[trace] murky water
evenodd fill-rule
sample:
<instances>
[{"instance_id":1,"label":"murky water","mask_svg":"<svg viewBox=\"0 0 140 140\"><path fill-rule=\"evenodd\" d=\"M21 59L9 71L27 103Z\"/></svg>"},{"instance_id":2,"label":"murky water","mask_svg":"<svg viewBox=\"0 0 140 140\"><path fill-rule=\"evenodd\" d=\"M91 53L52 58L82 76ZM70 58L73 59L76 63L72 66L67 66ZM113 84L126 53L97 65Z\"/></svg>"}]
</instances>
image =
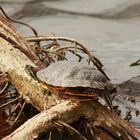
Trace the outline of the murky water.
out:
<instances>
[{"instance_id":1,"label":"murky water","mask_svg":"<svg viewBox=\"0 0 140 140\"><path fill-rule=\"evenodd\" d=\"M140 27L139 29L140 21L140 10L138 10L138 4L140 6L140 1L122 0L124 1L110 0L100 1L94 0L66 0L68 1L60 0L55 1L44 1L28 3L21 12L17 13L15 17L22 17L22 20L26 22L36 28L40 34L51 35L52 32L59 36L64 36L76 39L81 42L90 49L93 50L95 55L99 57L102 61L104 65L105 69L107 73L111 78L114 83L119 83L129 79L140 74L140 67L129 68L129 64L132 62L140 58ZM19 29L25 36L32 35L31 32L22 26L20 26Z\"/></svg>"},{"instance_id":2,"label":"murky water","mask_svg":"<svg viewBox=\"0 0 140 140\"><path fill-rule=\"evenodd\" d=\"M114 0L47 0L37 1L37 0L26 4L22 1L20 1L17 7L18 12L14 14L8 13L12 16L26 22L36 28L41 35L50 35L54 32L56 36L63 36L73 38L81 42L91 50L93 50L95 55L100 58L104 65L106 73L107 73L114 83L120 83L129 79L132 77L140 75L140 67L129 67L130 64L140 58L140 0L120 0L122 1ZM22 26L17 26L18 30L25 36L33 35L31 31ZM139 122L140 117L135 119L133 123L138 123L138 129L140 126ZM138 104L137 109L140 105Z\"/></svg>"}]
</instances>

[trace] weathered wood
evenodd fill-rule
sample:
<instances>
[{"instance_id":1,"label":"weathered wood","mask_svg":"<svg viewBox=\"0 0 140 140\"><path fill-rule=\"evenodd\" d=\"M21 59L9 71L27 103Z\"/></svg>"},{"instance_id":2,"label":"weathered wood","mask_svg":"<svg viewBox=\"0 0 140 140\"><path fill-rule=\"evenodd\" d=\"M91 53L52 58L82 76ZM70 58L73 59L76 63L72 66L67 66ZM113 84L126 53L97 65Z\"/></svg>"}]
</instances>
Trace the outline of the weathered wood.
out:
<instances>
[{"instance_id":1,"label":"weathered wood","mask_svg":"<svg viewBox=\"0 0 140 140\"><path fill-rule=\"evenodd\" d=\"M100 129L103 130L102 135L99 133L95 134L95 138L101 139L108 140L109 136L112 140L120 139L121 140L132 140L140 137L140 133L133 128L130 124L123 120L119 118L116 114L112 113L103 106L97 102L95 101L82 102L71 100L67 100L53 107L48 110L44 111L37 115L32 118L26 122L9 136L4 138L3 140L31 140L37 138L39 133L45 131L49 130L54 126L55 122L60 121L62 121L66 123L71 123L79 119L80 116L83 116L88 119L92 122L91 125L94 129L99 131ZM103 137L106 133L107 132L106 138Z\"/></svg>"},{"instance_id":2,"label":"weathered wood","mask_svg":"<svg viewBox=\"0 0 140 140\"><path fill-rule=\"evenodd\" d=\"M18 91L23 97L26 101L27 102L31 102L33 106L40 110L44 110L44 108L48 108L51 106L56 104L56 102L61 102L59 101L57 96L53 95L52 95L51 99L47 94L47 91L43 89L38 81L36 81L29 75L27 73L25 69L25 66L30 64L30 65L34 66L40 63L38 59L35 56L34 52L32 51L31 50L31 46L20 36L13 30L12 25L8 24L8 27L6 24L3 24L6 22L2 17L0 17L0 19L2 18L3 20L0 20L0 28L1 34L2 34L7 37L6 39L0 36L0 70L3 72L8 72L10 78L12 83L15 85ZM20 49L21 46L23 51L24 48L25 50L30 52L31 56L34 56L33 62L26 54L26 52L21 51L21 47ZM9 38L15 42L17 42L17 45L19 45L19 48L15 47L15 45L8 41ZM1 21L5 21L4 23Z\"/></svg>"}]
</instances>

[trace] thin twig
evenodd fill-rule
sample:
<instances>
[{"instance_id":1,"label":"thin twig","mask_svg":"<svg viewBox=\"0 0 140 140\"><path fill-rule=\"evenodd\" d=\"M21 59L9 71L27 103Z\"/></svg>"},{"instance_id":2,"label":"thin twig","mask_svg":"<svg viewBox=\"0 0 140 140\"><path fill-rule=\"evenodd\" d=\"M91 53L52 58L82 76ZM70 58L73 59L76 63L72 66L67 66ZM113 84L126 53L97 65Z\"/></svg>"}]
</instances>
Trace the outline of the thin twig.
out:
<instances>
[{"instance_id":1,"label":"thin twig","mask_svg":"<svg viewBox=\"0 0 140 140\"><path fill-rule=\"evenodd\" d=\"M38 33L35 28L34 28L28 24L15 19L10 18L6 13L2 7L0 5L0 9L4 16L9 20L15 23L21 24L31 29L36 37L37 35L38 37ZM40 43L39 40L36 44L40 47Z\"/></svg>"},{"instance_id":2,"label":"thin twig","mask_svg":"<svg viewBox=\"0 0 140 140\"><path fill-rule=\"evenodd\" d=\"M6 93L5 94L0 96L0 98L2 98L7 96L11 93L8 92Z\"/></svg>"},{"instance_id":3,"label":"thin twig","mask_svg":"<svg viewBox=\"0 0 140 140\"><path fill-rule=\"evenodd\" d=\"M20 111L18 115L15 119L13 124L15 124L19 118L25 106L26 102L24 102Z\"/></svg>"},{"instance_id":4,"label":"thin twig","mask_svg":"<svg viewBox=\"0 0 140 140\"><path fill-rule=\"evenodd\" d=\"M52 140L52 132L50 131L49 135L49 139L47 140Z\"/></svg>"},{"instance_id":5,"label":"thin twig","mask_svg":"<svg viewBox=\"0 0 140 140\"><path fill-rule=\"evenodd\" d=\"M131 64L130 63L130 68L132 66L136 66L140 65L140 59L135 62Z\"/></svg>"},{"instance_id":6,"label":"thin twig","mask_svg":"<svg viewBox=\"0 0 140 140\"><path fill-rule=\"evenodd\" d=\"M12 116L20 105L20 102L19 102L11 113L7 120L8 122L10 120Z\"/></svg>"},{"instance_id":7,"label":"thin twig","mask_svg":"<svg viewBox=\"0 0 140 140\"><path fill-rule=\"evenodd\" d=\"M7 41L8 42L12 45L14 45L12 46L18 49L23 53L34 63L41 68L44 68L45 67L44 63L43 63L38 59L37 58L31 51L27 50L24 48L19 44L15 41L9 37L8 37L0 32L0 37Z\"/></svg>"},{"instance_id":8,"label":"thin twig","mask_svg":"<svg viewBox=\"0 0 140 140\"><path fill-rule=\"evenodd\" d=\"M3 29L3 31L1 31L1 33L4 32L4 31L11 35L11 36L15 38L16 42L17 43L21 41L18 39L21 39L20 36L17 36L17 33L11 29L8 25L4 24L1 20L0 22L0 25Z\"/></svg>"},{"instance_id":9,"label":"thin twig","mask_svg":"<svg viewBox=\"0 0 140 140\"><path fill-rule=\"evenodd\" d=\"M11 101L8 102L0 106L0 108L2 108L16 101L22 97L20 96L16 98Z\"/></svg>"},{"instance_id":10,"label":"thin twig","mask_svg":"<svg viewBox=\"0 0 140 140\"><path fill-rule=\"evenodd\" d=\"M86 140L87 140L83 135L74 128L71 126L59 120L60 121L55 122L56 125L60 124L64 126L70 130L71 130L77 134L81 139Z\"/></svg>"},{"instance_id":11,"label":"thin twig","mask_svg":"<svg viewBox=\"0 0 140 140\"><path fill-rule=\"evenodd\" d=\"M39 52L40 51L42 51L44 54L45 58L47 58L49 61L49 63L53 61L54 62L55 62L53 58L52 59L52 55L50 55L48 51L43 49L44 48L40 48ZM48 63L47 65L49 65ZM46 57L46 56L47 56L48 57Z\"/></svg>"},{"instance_id":12,"label":"thin twig","mask_svg":"<svg viewBox=\"0 0 140 140\"><path fill-rule=\"evenodd\" d=\"M64 37L51 37L40 36L36 37L27 37L26 40L31 42L40 41L48 41L53 40L51 41L55 40L59 40L66 41L74 43L82 48L87 55L88 55L90 59L100 72L104 75L105 75L108 80L111 80L109 78L103 70L102 67L103 66L100 60L95 57L96 56L91 55L90 51L88 51L88 49L82 45L82 44L77 41L76 40Z\"/></svg>"},{"instance_id":13,"label":"thin twig","mask_svg":"<svg viewBox=\"0 0 140 140\"><path fill-rule=\"evenodd\" d=\"M7 81L5 85L3 88L0 92L0 94L2 94L8 86L9 83Z\"/></svg>"},{"instance_id":14,"label":"thin twig","mask_svg":"<svg viewBox=\"0 0 140 140\"><path fill-rule=\"evenodd\" d=\"M78 52L78 50L82 51L78 53L83 53L83 49L77 47L76 50L76 51L75 53L75 50L71 50L76 48L75 47L65 46L67 47L62 47L55 50L56 52L63 51L67 50L68 51L74 54L78 57L79 57L79 59L80 61L83 57L77 53L76 52ZM47 47L46 49L48 49Z\"/></svg>"},{"instance_id":15,"label":"thin twig","mask_svg":"<svg viewBox=\"0 0 140 140\"><path fill-rule=\"evenodd\" d=\"M9 127L7 127L5 128L0 130L1 135L3 131L4 134L5 133L7 129L7 131L9 131ZM6 122L5 125L7 125ZM3 123L3 125L4 125L4 124Z\"/></svg>"},{"instance_id":16,"label":"thin twig","mask_svg":"<svg viewBox=\"0 0 140 140\"><path fill-rule=\"evenodd\" d=\"M70 52L74 54L75 53L75 55L80 59L78 60L79 62L84 58L82 56L77 53L76 54L73 50L67 50Z\"/></svg>"},{"instance_id":17,"label":"thin twig","mask_svg":"<svg viewBox=\"0 0 140 140\"><path fill-rule=\"evenodd\" d=\"M1 6L0 5L0 9L4 16L9 20L13 22L21 24L26 26L31 29L36 36L38 36L38 33L34 28L27 24L18 20L13 19L8 16L5 12Z\"/></svg>"},{"instance_id":18,"label":"thin twig","mask_svg":"<svg viewBox=\"0 0 140 140\"><path fill-rule=\"evenodd\" d=\"M63 47L56 49L57 51L70 49L75 49L75 47L65 46L67 47ZM80 50L83 51L83 49L77 47L76 50Z\"/></svg>"},{"instance_id":19,"label":"thin twig","mask_svg":"<svg viewBox=\"0 0 140 140\"><path fill-rule=\"evenodd\" d=\"M6 74L6 72L4 72L0 74L0 77Z\"/></svg>"},{"instance_id":20,"label":"thin twig","mask_svg":"<svg viewBox=\"0 0 140 140\"><path fill-rule=\"evenodd\" d=\"M47 52L47 56L50 57L48 54L50 54L48 53L54 54L60 58L63 59L67 59L63 56L62 56L56 52L58 50L55 50L55 52L49 51L47 49L41 48L40 47L39 51L43 51L46 55Z\"/></svg>"}]
</instances>

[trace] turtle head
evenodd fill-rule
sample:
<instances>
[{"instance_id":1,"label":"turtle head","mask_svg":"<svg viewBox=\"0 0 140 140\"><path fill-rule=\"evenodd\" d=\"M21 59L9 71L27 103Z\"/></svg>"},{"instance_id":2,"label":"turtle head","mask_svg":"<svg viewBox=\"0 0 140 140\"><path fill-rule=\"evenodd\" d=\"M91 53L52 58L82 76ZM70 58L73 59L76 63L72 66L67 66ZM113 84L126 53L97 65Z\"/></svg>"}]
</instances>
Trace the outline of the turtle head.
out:
<instances>
[{"instance_id":1,"label":"turtle head","mask_svg":"<svg viewBox=\"0 0 140 140\"><path fill-rule=\"evenodd\" d=\"M30 70L35 73L41 69L39 67L35 67L31 65L27 65L24 67L28 70Z\"/></svg>"},{"instance_id":2,"label":"turtle head","mask_svg":"<svg viewBox=\"0 0 140 140\"><path fill-rule=\"evenodd\" d=\"M37 68L39 67L34 67L30 65L26 65L25 68L25 72L26 70L27 74L29 74L33 79L38 80L36 76L36 72L41 69Z\"/></svg>"}]
</instances>

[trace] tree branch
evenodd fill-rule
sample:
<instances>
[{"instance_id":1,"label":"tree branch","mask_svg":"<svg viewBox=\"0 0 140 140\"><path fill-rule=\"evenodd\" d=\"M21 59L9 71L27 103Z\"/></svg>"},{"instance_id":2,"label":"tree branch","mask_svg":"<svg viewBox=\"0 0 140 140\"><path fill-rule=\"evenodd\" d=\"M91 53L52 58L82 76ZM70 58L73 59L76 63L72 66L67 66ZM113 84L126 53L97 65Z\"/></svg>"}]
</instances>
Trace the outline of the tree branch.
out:
<instances>
[{"instance_id":1,"label":"tree branch","mask_svg":"<svg viewBox=\"0 0 140 140\"><path fill-rule=\"evenodd\" d=\"M111 135L114 135L112 139L117 140L115 139L127 140L131 140L136 139L140 137L140 133L133 128L130 124L123 120L119 118L116 114L112 113L103 106L97 102L95 101L85 102L81 102L77 100L67 100L53 107L48 110L42 112L30 119L26 122L20 127L11 134L3 139L4 140L32 140L38 137L39 133L46 131L49 131L55 124L55 122L60 121L67 123L72 123L77 120L82 116L89 120L94 122L90 125L95 129L97 129L102 128L106 133L107 131L108 135L107 137L111 137ZM102 137L105 135L101 135L97 134L98 138L106 140Z\"/></svg>"}]
</instances>

